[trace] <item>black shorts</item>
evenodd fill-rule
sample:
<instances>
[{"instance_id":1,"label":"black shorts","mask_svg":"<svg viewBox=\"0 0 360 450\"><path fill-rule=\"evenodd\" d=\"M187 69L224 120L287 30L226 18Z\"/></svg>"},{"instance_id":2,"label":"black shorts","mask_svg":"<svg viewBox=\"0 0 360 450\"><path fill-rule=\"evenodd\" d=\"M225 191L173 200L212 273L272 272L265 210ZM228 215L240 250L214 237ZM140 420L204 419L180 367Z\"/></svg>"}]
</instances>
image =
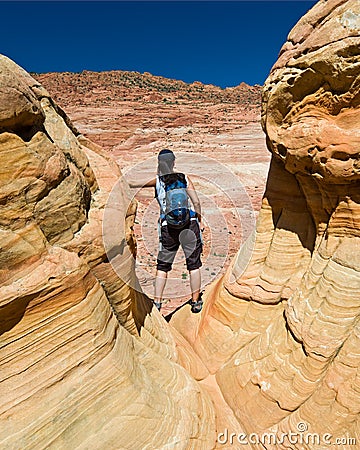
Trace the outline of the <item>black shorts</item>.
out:
<instances>
[{"instance_id":1,"label":"black shorts","mask_svg":"<svg viewBox=\"0 0 360 450\"><path fill-rule=\"evenodd\" d=\"M161 225L159 239L160 246L157 261L157 269L166 272L170 271L179 246L181 245L185 255L187 268L189 271L197 269L202 266L201 258L202 248L202 242L199 224L197 220L190 220L188 225L181 229L176 229L172 228L167 225Z\"/></svg>"}]
</instances>

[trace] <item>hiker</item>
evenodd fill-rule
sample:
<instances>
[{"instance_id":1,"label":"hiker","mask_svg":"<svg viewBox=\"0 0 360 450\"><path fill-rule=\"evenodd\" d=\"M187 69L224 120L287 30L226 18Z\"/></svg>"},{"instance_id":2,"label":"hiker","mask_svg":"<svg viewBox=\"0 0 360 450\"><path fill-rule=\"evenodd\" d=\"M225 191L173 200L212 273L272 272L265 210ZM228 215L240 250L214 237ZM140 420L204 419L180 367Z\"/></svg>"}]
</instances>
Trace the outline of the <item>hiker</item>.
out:
<instances>
[{"instance_id":1,"label":"hiker","mask_svg":"<svg viewBox=\"0 0 360 450\"><path fill-rule=\"evenodd\" d=\"M153 304L160 310L162 305L163 294L167 279L167 275L170 270L179 246L183 249L190 278L191 297L189 301L192 313L200 313L203 303L201 290L201 276L200 272L202 247L202 241L200 228L201 218L201 206L196 192L192 182L188 176L174 171L175 155L171 150L163 149L158 153L158 166L156 178L146 182L134 181L129 182L130 188L155 187L155 195L160 207L160 214L158 226L159 232L159 250L157 260L157 266ZM191 210L190 199L194 209Z\"/></svg>"}]
</instances>

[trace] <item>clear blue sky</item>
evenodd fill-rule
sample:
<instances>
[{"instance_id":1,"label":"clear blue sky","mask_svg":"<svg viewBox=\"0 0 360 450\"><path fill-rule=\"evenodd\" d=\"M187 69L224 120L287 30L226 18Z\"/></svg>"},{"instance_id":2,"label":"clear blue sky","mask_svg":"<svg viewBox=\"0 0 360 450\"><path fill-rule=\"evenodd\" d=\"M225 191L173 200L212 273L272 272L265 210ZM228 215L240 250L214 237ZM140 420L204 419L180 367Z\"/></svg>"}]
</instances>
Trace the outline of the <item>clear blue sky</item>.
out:
<instances>
[{"instance_id":1,"label":"clear blue sky","mask_svg":"<svg viewBox=\"0 0 360 450\"><path fill-rule=\"evenodd\" d=\"M289 32L299 19L314 5L317 1L269 1L161 1L157 2L147 1L111 1L107 2L87 1L40 2L26 1L0 2L1 25L0 30L0 53L5 54L30 72L70 71L77 72L84 70L102 71L109 70L127 70L150 73L189 82L199 81L224 87L238 85L242 80L250 84L263 84Z\"/></svg>"}]
</instances>

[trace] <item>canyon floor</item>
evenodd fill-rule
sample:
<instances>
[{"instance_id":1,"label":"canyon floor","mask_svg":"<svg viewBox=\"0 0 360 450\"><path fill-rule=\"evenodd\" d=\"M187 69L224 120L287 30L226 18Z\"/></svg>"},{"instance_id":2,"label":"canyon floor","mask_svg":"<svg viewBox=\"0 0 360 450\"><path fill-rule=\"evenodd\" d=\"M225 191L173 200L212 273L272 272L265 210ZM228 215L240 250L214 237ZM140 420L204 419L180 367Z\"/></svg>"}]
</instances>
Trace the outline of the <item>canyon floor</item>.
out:
<instances>
[{"instance_id":1,"label":"canyon floor","mask_svg":"<svg viewBox=\"0 0 360 450\"><path fill-rule=\"evenodd\" d=\"M117 161L126 179L145 180L154 177L156 169L156 154L163 148L169 148L176 153L176 169L187 173L193 181L201 200L203 212L203 238L204 246L202 274L203 288L226 270L233 256L253 230L264 190L270 158L265 143L265 137L260 124L260 87L241 83L238 87L224 89L196 82L192 84L134 72L97 72L39 74L35 75L59 105L69 116L78 130L100 146ZM133 189L133 194L138 202L137 218L134 229L137 240L137 274L142 289L152 298L158 243L157 225L158 209L153 189L148 188L140 190ZM190 298L189 279L183 254L179 250L167 284L162 312L166 316ZM106 225L116 227L116 223Z\"/></svg>"}]
</instances>

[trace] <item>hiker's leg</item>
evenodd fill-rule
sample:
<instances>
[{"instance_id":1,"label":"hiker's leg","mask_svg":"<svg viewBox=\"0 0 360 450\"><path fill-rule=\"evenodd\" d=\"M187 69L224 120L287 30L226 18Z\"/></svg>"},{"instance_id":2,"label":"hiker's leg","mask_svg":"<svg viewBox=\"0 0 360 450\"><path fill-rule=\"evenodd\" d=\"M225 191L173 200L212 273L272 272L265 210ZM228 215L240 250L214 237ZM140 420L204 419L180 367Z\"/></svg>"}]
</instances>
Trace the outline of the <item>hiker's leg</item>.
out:
<instances>
[{"instance_id":1,"label":"hiker's leg","mask_svg":"<svg viewBox=\"0 0 360 450\"><path fill-rule=\"evenodd\" d=\"M157 260L157 269L155 283L154 302L159 310L160 309L163 297L163 294L167 279L167 274L172 268L172 264L174 260L177 250L179 246L178 233L172 233L168 228L166 224L165 226L161 226L160 232L160 236L159 249Z\"/></svg>"},{"instance_id":2,"label":"hiker's leg","mask_svg":"<svg viewBox=\"0 0 360 450\"><path fill-rule=\"evenodd\" d=\"M180 241L186 257L186 262L190 277L190 284L192 295L190 303L191 305L191 311L194 313L198 313L201 311L203 303L201 296L201 277L200 268L202 265L201 259L202 247L202 242L200 230L198 222L192 220L186 230L181 234Z\"/></svg>"},{"instance_id":3,"label":"hiker's leg","mask_svg":"<svg viewBox=\"0 0 360 450\"><path fill-rule=\"evenodd\" d=\"M154 301L157 303L161 303L162 302L163 294L167 279L167 272L165 272L161 270L157 270L156 274L155 285Z\"/></svg>"},{"instance_id":4,"label":"hiker's leg","mask_svg":"<svg viewBox=\"0 0 360 450\"><path fill-rule=\"evenodd\" d=\"M193 302L197 302L199 298L201 286L201 276L200 269L194 269L196 270L191 270L189 271L190 279L190 285L192 296L192 300Z\"/></svg>"},{"instance_id":5,"label":"hiker's leg","mask_svg":"<svg viewBox=\"0 0 360 450\"><path fill-rule=\"evenodd\" d=\"M199 225L197 221L191 219L189 226L180 233L180 242L182 247L185 254L187 269L190 275L190 282L191 286L192 286L191 279L193 280L194 289L192 288L192 292L200 289L201 281L200 272L200 268L202 265L201 259L201 255L203 247L201 237Z\"/></svg>"}]
</instances>

